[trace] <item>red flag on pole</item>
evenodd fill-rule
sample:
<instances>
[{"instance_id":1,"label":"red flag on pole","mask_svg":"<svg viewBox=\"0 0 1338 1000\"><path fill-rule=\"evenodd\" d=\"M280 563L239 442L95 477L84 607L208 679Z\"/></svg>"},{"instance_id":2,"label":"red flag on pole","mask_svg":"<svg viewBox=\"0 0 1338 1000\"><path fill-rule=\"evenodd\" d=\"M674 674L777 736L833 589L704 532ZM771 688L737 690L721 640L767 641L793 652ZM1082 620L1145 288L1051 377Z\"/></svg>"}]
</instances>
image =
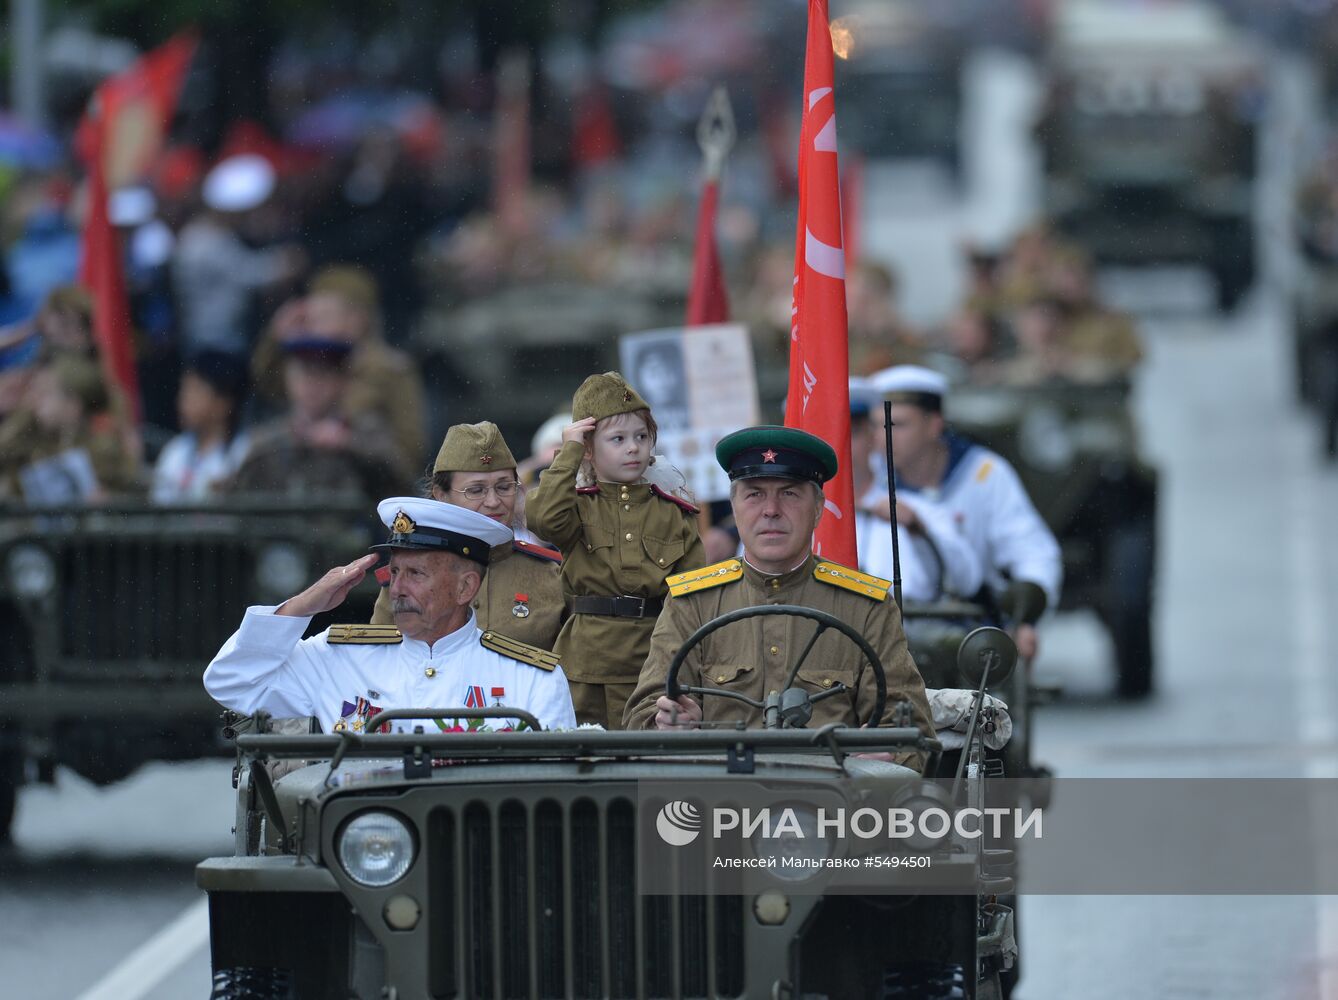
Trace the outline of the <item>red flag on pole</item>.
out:
<instances>
[{"instance_id":1,"label":"red flag on pole","mask_svg":"<svg viewBox=\"0 0 1338 1000\"><path fill-rule=\"evenodd\" d=\"M721 263L715 236L715 228L718 200L718 180L709 178L703 185L695 238L692 275L688 301L686 326L695 326L726 322L730 316Z\"/></svg>"},{"instance_id":2,"label":"red flag on pole","mask_svg":"<svg viewBox=\"0 0 1338 1000\"><path fill-rule=\"evenodd\" d=\"M126 395L133 419L139 419L139 397L132 342L132 328L120 245L108 217L107 202L109 189L142 179L160 150L197 42L193 32L176 36L122 73L105 81L97 89L75 139L88 171L88 212L84 228L80 280L94 300L94 333L104 367Z\"/></svg>"},{"instance_id":3,"label":"red flag on pole","mask_svg":"<svg viewBox=\"0 0 1338 1000\"><path fill-rule=\"evenodd\" d=\"M798 210L786 425L807 431L825 440L837 453L840 471L825 487L826 505L815 535L815 552L824 558L853 567L857 560L850 450L849 367L845 277L835 113L833 58L827 0L809 0L803 110L798 161Z\"/></svg>"}]
</instances>

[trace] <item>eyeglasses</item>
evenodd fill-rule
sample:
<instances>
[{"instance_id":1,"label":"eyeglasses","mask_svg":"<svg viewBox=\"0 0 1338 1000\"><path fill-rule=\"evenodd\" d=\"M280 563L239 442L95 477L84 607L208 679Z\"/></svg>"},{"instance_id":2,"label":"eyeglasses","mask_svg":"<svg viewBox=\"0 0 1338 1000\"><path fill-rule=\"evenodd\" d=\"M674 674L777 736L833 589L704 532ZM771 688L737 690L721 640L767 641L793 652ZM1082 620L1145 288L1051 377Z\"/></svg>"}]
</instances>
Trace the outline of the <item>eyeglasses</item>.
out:
<instances>
[{"instance_id":1,"label":"eyeglasses","mask_svg":"<svg viewBox=\"0 0 1338 1000\"><path fill-rule=\"evenodd\" d=\"M491 486L485 486L481 484L474 484L462 490L452 489L451 491L462 495L471 502L480 502L490 493L494 493L499 499L507 499L512 497L523 487L519 481L505 481Z\"/></svg>"}]
</instances>

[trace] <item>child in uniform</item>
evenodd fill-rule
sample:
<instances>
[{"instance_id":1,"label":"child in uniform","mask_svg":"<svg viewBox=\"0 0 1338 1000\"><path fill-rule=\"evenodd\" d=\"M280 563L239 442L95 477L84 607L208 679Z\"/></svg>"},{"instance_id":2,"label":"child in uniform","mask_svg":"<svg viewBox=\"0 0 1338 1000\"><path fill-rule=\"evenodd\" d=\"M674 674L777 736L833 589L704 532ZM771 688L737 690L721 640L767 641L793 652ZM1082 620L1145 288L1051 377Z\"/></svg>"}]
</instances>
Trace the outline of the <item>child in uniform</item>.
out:
<instances>
[{"instance_id":1,"label":"child in uniform","mask_svg":"<svg viewBox=\"0 0 1338 1000\"><path fill-rule=\"evenodd\" d=\"M697 507L645 480L656 438L656 425L645 400L615 371L589 377L573 396L573 423L563 432L563 445L526 503L529 529L558 546L564 556L561 575L571 614L554 644L569 682L578 721L620 729L624 703L630 697L649 649L651 634L667 592L665 577L705 566L705 553L697 531Z\"/></svg>"}]
</instances>

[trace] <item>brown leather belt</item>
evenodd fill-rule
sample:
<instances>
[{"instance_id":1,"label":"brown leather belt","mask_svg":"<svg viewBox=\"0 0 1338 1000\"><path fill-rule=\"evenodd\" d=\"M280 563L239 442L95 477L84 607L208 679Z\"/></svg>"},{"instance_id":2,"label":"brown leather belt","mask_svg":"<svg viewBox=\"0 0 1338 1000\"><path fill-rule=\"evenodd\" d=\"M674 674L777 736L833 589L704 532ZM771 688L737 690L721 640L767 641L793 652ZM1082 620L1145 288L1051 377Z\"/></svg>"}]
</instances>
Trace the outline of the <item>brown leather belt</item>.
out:
<instances>
[{"instance_id":1,"label":"brown leather belt","mask_svg":"<svg viewBox=\"0 0 1338 1000\"><path fill-rule=\"evenodd\" d=\"M569 598L570 609L577 614L588 614L627 618L641 618L658 616L663 606L663 598L648 599L636 596L624 595L615 597L601 596L576 596Z\"/></svg>"}]
</instances>

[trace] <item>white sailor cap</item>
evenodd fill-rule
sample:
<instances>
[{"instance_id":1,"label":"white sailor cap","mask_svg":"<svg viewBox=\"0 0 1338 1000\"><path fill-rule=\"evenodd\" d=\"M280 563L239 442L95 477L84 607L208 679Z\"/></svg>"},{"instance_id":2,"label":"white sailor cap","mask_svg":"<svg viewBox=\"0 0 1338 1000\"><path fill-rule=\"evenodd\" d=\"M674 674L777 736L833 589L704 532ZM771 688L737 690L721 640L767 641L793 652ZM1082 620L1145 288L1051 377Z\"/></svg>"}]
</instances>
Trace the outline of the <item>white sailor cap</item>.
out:
<instances>
[{"instance_id":1,"label":"white sailor cap","mask_svg":"<svg viewBox=\"0 0 1338 1000\"><path fill-rule=\"evenodd\" d=\"M265 202L274 190L276 179L274 168L266 158L257 154L240 154L220 161L206 176L203 187L203 198L208 207L220 212L243 212L256 208Z\"/></svg>"},{"instance_id":2,"label":"white sailor cap","mask_svg":"<svg viewBox=\"0 0 1338 1000\"><path fill-rule=\"evenodd\" d=\"M879 371L869 378L869 382L885 398L893 402L908 403L929 410L936 411L942 409L942 399L948 390L948 380L944 375L927 367L912 365L899 365Z\"/></svg>"},{"instance_id":3,"label":"white sailor cap","mask_svg":"<svg viewBox=\"0 0 1338 1000\"><path fill-rule=\"evenodd\" d=\"M387 552L396 549L448 551L486 566L492 548L511 544L513 537L511 529L498 521L472 510L432 499L416 497L393 497L382 500L377 507L378 515L390 532L387 542L370 547L372 551Z\"/></svg>"}]
</instances>

